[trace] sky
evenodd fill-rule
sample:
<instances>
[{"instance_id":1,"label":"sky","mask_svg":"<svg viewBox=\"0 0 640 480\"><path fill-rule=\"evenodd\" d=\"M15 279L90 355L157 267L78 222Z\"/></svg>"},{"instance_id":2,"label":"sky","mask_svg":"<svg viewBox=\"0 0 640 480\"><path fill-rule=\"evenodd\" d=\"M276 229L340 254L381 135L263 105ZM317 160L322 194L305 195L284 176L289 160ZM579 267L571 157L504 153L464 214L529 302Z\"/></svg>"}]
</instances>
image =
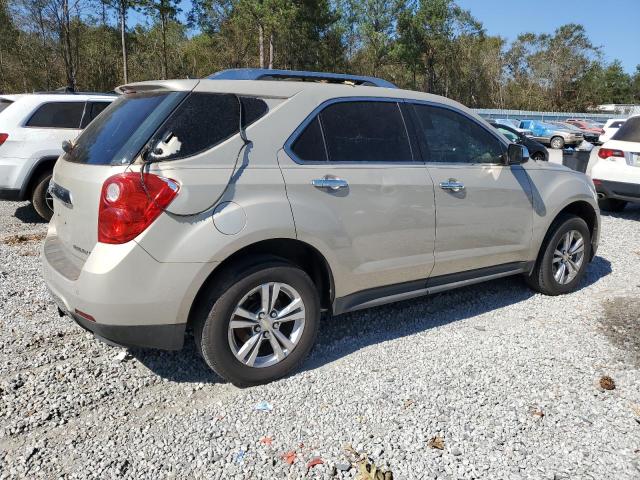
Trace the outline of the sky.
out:
<instances>
[{"instance_id":1,"label":"sky","mask_svg":"<svg viewBox=\"0 0 640 480\"><path fill-rule=\"evenodd\" d=\"M609 62L619 58L626 72L631 73L635 71L636 65L640 65L640 0L463 0L456 0L459 6L470 11L475 18L482 22L488 34L500 36L512 41L522 32L551 33L558 27L567 23L578 23L584 26L589 37L593 44L601 47L605 60Z\"/></svg>"}]
</instances>

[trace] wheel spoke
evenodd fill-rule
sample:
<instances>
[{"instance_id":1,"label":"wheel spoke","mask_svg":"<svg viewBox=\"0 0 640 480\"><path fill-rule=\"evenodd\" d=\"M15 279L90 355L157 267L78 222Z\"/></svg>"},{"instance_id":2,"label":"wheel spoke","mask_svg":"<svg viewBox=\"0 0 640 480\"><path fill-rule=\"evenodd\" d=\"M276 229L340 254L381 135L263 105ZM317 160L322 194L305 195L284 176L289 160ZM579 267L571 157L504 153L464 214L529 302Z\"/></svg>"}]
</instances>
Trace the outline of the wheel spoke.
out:
<instances>
[{"instance_id":1,"label":"wheel spoke","mask_svg":"<svg viewBox=\"0 0 640 480\"><path fill-rule=\"evenodd\" d=\"M566 270L566 266L563 262L556 272L554 276L555 280L559 283L563 283L562 280L564 276L564 274Z\"/></svg>"},{"instance_id":2,"label":"wheel spoke","mask_svg":"<svg viewBox=\"0 0 640 480\"><path fill-rule=\"evenodd\" d=\"M257 314L250 312L245 309L241 307L237 307L234 313L235 316L239 316L245 318L249 320L257 321Z\"/></svg>"},{"instance_id":3,"label":"wheel spoke","mask_svg":"<svg viewBox=\"0 0 640 480\"><path fill-rule=\"evenodd\" d=\"M237 352L237 356L244 362L244 360L248 353L261 338L263 333L257 333L248 339Z\"/></svg>"},{"instance_id":4,"label":"wheel spoke","mask_svg":"<svg viewBox=\"0 0 640 480\"><path fill-rule=\"evenodd\" d=\"M280 293L280 283L274 283L270 298L269 307L268 311L272 311L274 310L277 299Z\"/></svg>"},{"instance_id":5,"label":"wheel spoke","mask_svg":"<svg viewBox=\"0 0 640 480\"><path fill-rule=\"evenodd\" d=\"M270 344L278 361L284 359L285 355L276 336L277 335L270 335L269 340Z\"/></svg>"},{"instance_id":6,"label":"wheel spoke","mask_svg":"<svg viewBox=\"0 0 640 480\"><path fill-rule=\"evenodd\" d=\"M280 322L286 322L298 320L304 320L306 316L305 312L303 311L298 311L283 317L279 317L273 320Z\"/></svg>"},{"instance_id":7,"label":"wheel spoke","mask_svg":"<svg viewBox=\"0 0 640 480\"><path fill-rule=\"evenodd\" d=\"M569 253L573 255L574 254L584 250L584 242L582 237L579 237L573 245L569 251Z\"/></svg>"},{"instance_id":8,"label":"wheel spoke","mask_svg":"<svg viewBox=\"0 0 640 480\"><path fill-rule=\"evenodd\" d=\"M261 287L261 308L263 312L268 312L269 307L270 293L270 289L269 284L263 284Z\"/></svg>"},{"instance_id":9,"label":"wheel spoke","mask_svg":"<svg viewBox=\"0 0 640 480\"><path fill-rule=\"evenodd\" d=\"M288 305L278 312L277 318L280 319L287 316L290 313L296 309L302 302L300 297L295 297Z\"/></svg>"},{"instance_id":10,"label":"wheel spoke","mask_svg":"<svg viewBox=\"0 0 640 480\"><path fill-rule=\"evenodd\" d=\"M263 337L262 334L258 335L258 340L253 348L249 357L245 363L249 366L254 366L255 362L256 359L260 349L264 337Z\"/></svg>"},{"instance_id":11,"label":"wheel spoke","mask_svg":"<svg viewBox=\"0 0 640 480\"><path fill-rule=\"evenodd\" d=\"M230 322L230 326L232 329L247 328L252 328L257 325L257 322L255 322L248 320L233 320Z\"/></svg>"},{"instance_id":12,"label":"wheel spoke","mask_svg":"<svg viewBox=\"0 0 640 480\"><path fill-rule=\"evenodd\" d=\"M281 344L290 352L292 351L295 346L283 333L278 330L274 330L273 332Z\"/></svg>"},{"instance_id":13,"label":"wheel spoke","mask_svg":"<svg viewBox=\"0 0 640 480\"><path fill-rule=\"evenodd\" d=\"M566 233L564 237L564 241L562 250L565 252L569 250L573 236L573 231L571 231Z\"/></svg>"}]
</instances>

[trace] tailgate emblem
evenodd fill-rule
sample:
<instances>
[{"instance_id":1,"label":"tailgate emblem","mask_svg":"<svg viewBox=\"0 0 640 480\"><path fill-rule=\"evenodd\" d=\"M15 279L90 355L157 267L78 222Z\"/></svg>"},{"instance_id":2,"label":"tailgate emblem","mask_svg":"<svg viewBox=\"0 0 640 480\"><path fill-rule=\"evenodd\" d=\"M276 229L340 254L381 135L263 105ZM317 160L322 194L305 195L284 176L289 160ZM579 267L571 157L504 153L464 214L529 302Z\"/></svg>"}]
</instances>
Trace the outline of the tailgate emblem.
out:
<instances>
[{"instance_id":1,"label":"tailgate emblem","mask_svg":"<svg viewBox=\"0 0 640 480\"><path fill-rule=\"evenodd\" d=\"M65 188L52 181L51 181L48 188L49 192L52 196L56 198L66 206L69 208L73 208L73 204L72 199L71 192Z\"/></svg>"}]
</instances>

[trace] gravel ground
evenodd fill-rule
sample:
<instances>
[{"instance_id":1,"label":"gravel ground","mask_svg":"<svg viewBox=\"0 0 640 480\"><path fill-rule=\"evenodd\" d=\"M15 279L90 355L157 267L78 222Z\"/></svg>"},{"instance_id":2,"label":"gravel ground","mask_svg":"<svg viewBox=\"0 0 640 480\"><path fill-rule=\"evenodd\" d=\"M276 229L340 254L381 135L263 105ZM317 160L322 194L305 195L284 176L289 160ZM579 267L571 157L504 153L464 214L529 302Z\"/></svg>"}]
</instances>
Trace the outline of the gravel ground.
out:
<instances>
[{"instance_id":1,"label":"gravel ground","mask_svg":"<svg viewBox=\"0 0 640 480\"><path fill-rule=\"evenodd\" d=\"M355 478L359 466L345 448L349 445L380 468L391 470L395 479L464 478L519 479L621 479L640 478L640 277L640 207L632 207L615 216L604 216L601 248L579 292L556 298L534 295L518 279L508 279L338 317L324 322L318 345L304 370L274 384L242 390L222 382L205 368L190 339L184 351L176 353L126 351L101 344L66 318L59 318L40 277L39 244L46 229L27 204L0 202L0 478L222 478L226 479ZM603 390L600 379L610 376L616 389ZM261 411L254 407L265 400L273 410ZM325 463L308 465L316 457Z\"/></svg>"}]
</instances>

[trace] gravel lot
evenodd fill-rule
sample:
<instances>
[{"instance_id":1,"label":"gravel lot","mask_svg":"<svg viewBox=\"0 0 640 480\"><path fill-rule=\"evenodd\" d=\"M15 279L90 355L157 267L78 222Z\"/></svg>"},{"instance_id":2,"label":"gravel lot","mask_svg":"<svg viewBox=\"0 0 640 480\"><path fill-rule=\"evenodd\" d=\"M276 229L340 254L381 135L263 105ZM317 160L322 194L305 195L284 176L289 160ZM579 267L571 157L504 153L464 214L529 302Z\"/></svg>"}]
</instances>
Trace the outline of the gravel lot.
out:
<instances>
[{"instance_id":1,"label":"gravel lot","mask_svg":"<svg viewBox=\"0 0 640 480\"><path fill-rule=\"evenodd\" d=\"M103 345L66 318L59 318L40 277L39 244L46 229L27 204L0 202L0 478L240 478L354 478L359 468L346 446L366 455L380 468L392 470L394 479L464 478L621 479L640 478L640 243L640 207L629 207L623 214L604 216L601 248L580 291L568 296L552 298L533 294L517 279L508 279L334 318L323 323L318 346L302 372L270 385L242 390L222 382L206 369L189 338L184 352L172 353L133 351L129 357L117 359L124 350ZM616 389L606 390L600 386L601 376L612 377ZM274 408L262 412L254 407L263 400ZM308 465L315 458L321 458L324 464Z\"/></svg>"}]
</instances>

